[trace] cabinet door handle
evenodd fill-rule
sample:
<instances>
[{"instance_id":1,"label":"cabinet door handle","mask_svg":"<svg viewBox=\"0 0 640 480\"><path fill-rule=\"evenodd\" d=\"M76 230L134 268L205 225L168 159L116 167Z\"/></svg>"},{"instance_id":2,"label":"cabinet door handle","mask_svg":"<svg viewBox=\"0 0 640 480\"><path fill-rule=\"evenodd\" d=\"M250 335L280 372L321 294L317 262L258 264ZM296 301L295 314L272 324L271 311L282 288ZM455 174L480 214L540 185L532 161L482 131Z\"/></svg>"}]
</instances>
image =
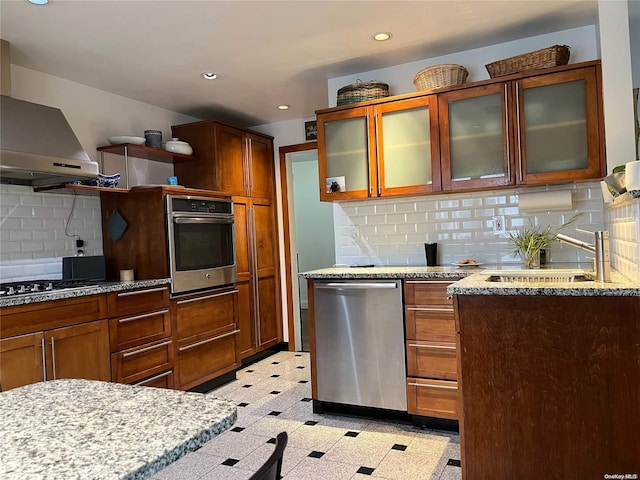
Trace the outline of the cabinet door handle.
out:
<instances>
[{"instance_id":1,"label":"cabinet door handle","mask_svg":"<svg viewBox=\"0 0 640 480\"><path fill-rule=\"evenodd\" d=\"M163 310L149 313L141 315L130 317L119 319L117 323L120 324L122 323L126 323L157 315L163 315L169 313L169 309L165 309Z\"/></svg>"},{"instance_id":2,"label":"cabinet door handle","mask_svg":"<svg viewBox=\"0 0 640 480\"><path fill-rule=\"evenodd\" d=\"M166 346L172 343L172 342L173 341L169 340L159 344L150 346L142 349L125 353L122 356L122 358L126 358L143 353L149 351L162 347Z\"/></svg>"},{"instance_id":3,"label":"cabinet door handle","mask_svg":"<svg viewBox=\"0 0 640 480\"><path fill-rule=\"evenodd\" d=\"M457 390L457 386L440 385L430 384L412 383L408 383L409 386L434 388L439 389Z\"/></svg>"},{"instance_id":4,"label":"cabinet door handle","mask_svg":"<svg viewBox=\"0 0 640 480\"><path fill-rule=\"evenodd\" d=\"M177 301L176 304L179 305L210 299L224 296L238 292L239 291L235 289L233 290L221 293L204 296L189 299Z\"/></svg>"},{"instance_id":5,"label":"cabinet door handle","mask_svg":"<svg viewBox=\"0 0 640 480\"><path fill-rule=\"evenodd\" d=\"M377 191L377 195L381 196L382 192L380 170L380 150L378 136L378 118L379 114L376 109L374 116L374 128L376 141L375 145L376 145L375 155L376 153L376 169ZM382 116L380 113L380 120L382 123Z\"/></svg>"},{"instance_id":6,"label":"cabinet door handle","mask_svg":"<svg viewBox=\"0 0 640 480\"><path fill-rule=\"evenodd\" d=\"M258 286L258 267L257 244L257 228L255 220L255 209L252 207L250 211L251 233L252 238L251 242L252 248L251 252L253 265L254 276L252 280L253 300L254 327L257 335L257 345L261 346L260 317L259 293Z\"/></svg>"},{"instance_id":7,"label":"cabinet door handle","mask_svg":"<svg viewBox=\"0 0 640 480\"><path fill-rule=\"evenodd\" d=\"M206 344L213 342L226 337L234 335L241 331L237 328L236 330L208 339L200 341L196 343L182 347L179 347L178 350L179 352L183 352L200 346Z\"/></svg>"},{"instance_id":8,"label":"cabinet door handle","mask_svg":"<svg viewBox=\"0 0 640 480\"><path fill-rule=\"evenodd\" d=\"M150 378L144 380L133 384L135 386L142 386L147 383L169 376L172 372L170 369L169 371L162 373Z\"/></svg>"},{"instance_id":9,"label":"cabinet door handle","mask_svg":"<svg viewBox=\"0 0 640 480\"><path fill-rule=\"evenodd\" d=\"M47 381L46 364L45 343L45 339L43 338L45 337L41 338L42 359L43 373L43 381Z\"/></svg>"},{"instance_id":10,"label":"cabinet door handle","mask_svg":"<svg viewBox=\"0 0 640 480\"><path fill-rule=\"evenodd\" d=\"M135 295L139 295L147 293L159 292L160 291L167 290L167 287L159 287L161 288L157 288L141 290L126 292L121 292L117 294L118 297L122 297Z\"/></svg>"},{"instance_id":11,"label":"cabinet door handle","mask_svg":"<svg viewBox=\"0 0 640 480\"><path fill-rule=\"evenodd\" d=\"M508 84L505 83L504 87L505 103L505 108L504 119L506 130L506 137L507 159L507 180L510 181L511 169L510 143L510 130L509 119L508 115L509 105Z\"/></svg>"},{"instance_id":12,"label":"cabinet door handle","mask_svg":"<svg viewBox=\"0 0 640 480\"><path fill-rule=\"evenodd\" d=\"M56 371L56 367L55 348L55 344L53 336L51 339L52 359L53 381L57 379Z\"/></svg>"},{"instance_id":13,"label":"cabinet door handle","mask_svg":"<svg viewBox=\"0 0 640 480\"><path fill-rule=\"evenodd\" d=\"M453 312L453 308L440 308L420 307L407 307L408 312L409 311L413 311L440 312Z\"/></svg>"},{"instance_id":14,"label":"cabinet door handle","mask_svg":"<svg viewBox=\"0 0 640 480\"><path fill-rule=\"evenodd\" d=\"M516 82L515 86L516 88L516 109L517 129L517 133L516 137L517 141L517 147L518 169L518 173L519 179L522 183L523 178L522 165L521 138L521 132L520 109L520 93L519 82Z\"/></svg>"},{"instance_id":15,"label":"cabinet door handle","mask_svg":"<svg viewBox=\"0 0 640 480\"><path fill-rule=\"evenodd\" d=\"M415 344L408 344L409 347L431 349L440 350L438 349L447 350L456 350L456 346L438 345Z\"/></svg>"}]
</instances>

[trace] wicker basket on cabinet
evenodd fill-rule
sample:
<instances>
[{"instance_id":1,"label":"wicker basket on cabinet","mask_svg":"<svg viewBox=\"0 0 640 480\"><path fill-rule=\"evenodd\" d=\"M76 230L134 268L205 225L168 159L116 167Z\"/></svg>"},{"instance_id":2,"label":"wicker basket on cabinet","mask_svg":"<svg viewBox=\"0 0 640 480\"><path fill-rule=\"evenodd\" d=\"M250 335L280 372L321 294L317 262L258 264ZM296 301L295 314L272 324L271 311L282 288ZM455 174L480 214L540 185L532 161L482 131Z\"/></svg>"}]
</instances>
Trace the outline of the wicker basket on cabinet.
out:
<instances>
[{"instance_id":1,"label":"wicker basket on cabinet","mask_svg":"<svg viewBox=\"0 0 640 480\"><path fill-rule=\"evenodd\" d=\"M565 45L555 45L553 46L501 60L485 65L486 68L491 78L497 77L530 70L553 67L568 64L570 53L570 47Z\"/></svg>"},{"instance_id":2,"label":"wicker basket on cabinet","mask_svg":"<svg viewBox=\"0 0 640 480\"><path fill-rule=\"evenodd\" d=\"M372 81L368 82L363 82L358 80L357 82L340 88L337 93L337 106L362 102L364 101L387 97L389 96L389 85L385 83Z\"/></svg>"},{"instance_id":3,"label":"wicker basket on cabinet","mask_svg":"<svg viewBox=\"0 0 640 480\"><path fill-rule=\"evenodd\" d=\"M418 91L435 89L453 85L459 85L464 83L468 76L468 72L466 68L460 65L452 64L440 64L424 68L415 75L413 82Z\"/></svg>"}]
</instances>

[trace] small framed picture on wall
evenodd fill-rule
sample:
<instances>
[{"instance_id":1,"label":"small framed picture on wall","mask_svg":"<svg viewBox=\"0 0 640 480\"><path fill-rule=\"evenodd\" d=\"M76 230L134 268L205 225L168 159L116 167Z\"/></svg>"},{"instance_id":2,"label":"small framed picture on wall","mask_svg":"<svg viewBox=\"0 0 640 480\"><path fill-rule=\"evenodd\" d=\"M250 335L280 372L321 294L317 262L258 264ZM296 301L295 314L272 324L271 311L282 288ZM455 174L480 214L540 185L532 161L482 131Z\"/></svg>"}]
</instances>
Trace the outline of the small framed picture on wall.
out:
<instances>
[{"instance_id":1,"label":"small framed picture on wall","mask_svg":"<svg viewBox=\"0 0 640 480\"><path fill-rule=\"evenodd\" d=\"M312 141L317 140L317 125L315 120L313 121L307 121L304 123L305 129L305 141Z\"/></svg>"}]
</instances>

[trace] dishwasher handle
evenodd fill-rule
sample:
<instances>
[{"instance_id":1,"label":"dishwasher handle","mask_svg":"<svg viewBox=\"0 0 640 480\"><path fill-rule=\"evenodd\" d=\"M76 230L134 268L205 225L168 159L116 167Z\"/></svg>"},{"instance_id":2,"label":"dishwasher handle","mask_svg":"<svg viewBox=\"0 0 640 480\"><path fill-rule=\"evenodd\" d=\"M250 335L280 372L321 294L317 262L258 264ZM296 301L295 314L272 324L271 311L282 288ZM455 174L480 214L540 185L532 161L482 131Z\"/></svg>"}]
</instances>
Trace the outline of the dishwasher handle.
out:
<instances>
[{"instance_id":1,"label":"dishwasher handle","mask_svg":"<svg viewBox=\"0 0 640 480\"><path fill-rule=\"evenodd\" d=\"M398 288L398 284L390 282L373 283L355 282L330 282L332 283L320 284L316 284L315 288L321 289L342 290L354 290L377 289L394 289Z\"/></svg>"}]
</instances>

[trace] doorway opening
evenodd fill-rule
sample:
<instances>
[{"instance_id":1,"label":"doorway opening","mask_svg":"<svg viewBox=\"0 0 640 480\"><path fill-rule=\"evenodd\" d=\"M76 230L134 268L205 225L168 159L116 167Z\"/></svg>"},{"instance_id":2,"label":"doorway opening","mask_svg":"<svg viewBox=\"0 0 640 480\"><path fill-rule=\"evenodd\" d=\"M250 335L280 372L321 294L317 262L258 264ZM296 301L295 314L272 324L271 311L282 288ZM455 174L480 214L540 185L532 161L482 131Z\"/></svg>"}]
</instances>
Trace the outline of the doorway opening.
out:
<instances>
[{"instance_id":1,"label":"doorway opening","mask_svg":"<svg viewBox=\"0 0 640 480\"><path fill-rule=\"evenodd\" d=\"M284 242L289 338L296 351L309 351L308 305L307 284L306 279L298 277L298 273L315 269L329 267L335 262L335 238L333 216L333 204L319 201L317 142L280 147L280 167L283 206Z\"/></svg>"}]
</instances>

